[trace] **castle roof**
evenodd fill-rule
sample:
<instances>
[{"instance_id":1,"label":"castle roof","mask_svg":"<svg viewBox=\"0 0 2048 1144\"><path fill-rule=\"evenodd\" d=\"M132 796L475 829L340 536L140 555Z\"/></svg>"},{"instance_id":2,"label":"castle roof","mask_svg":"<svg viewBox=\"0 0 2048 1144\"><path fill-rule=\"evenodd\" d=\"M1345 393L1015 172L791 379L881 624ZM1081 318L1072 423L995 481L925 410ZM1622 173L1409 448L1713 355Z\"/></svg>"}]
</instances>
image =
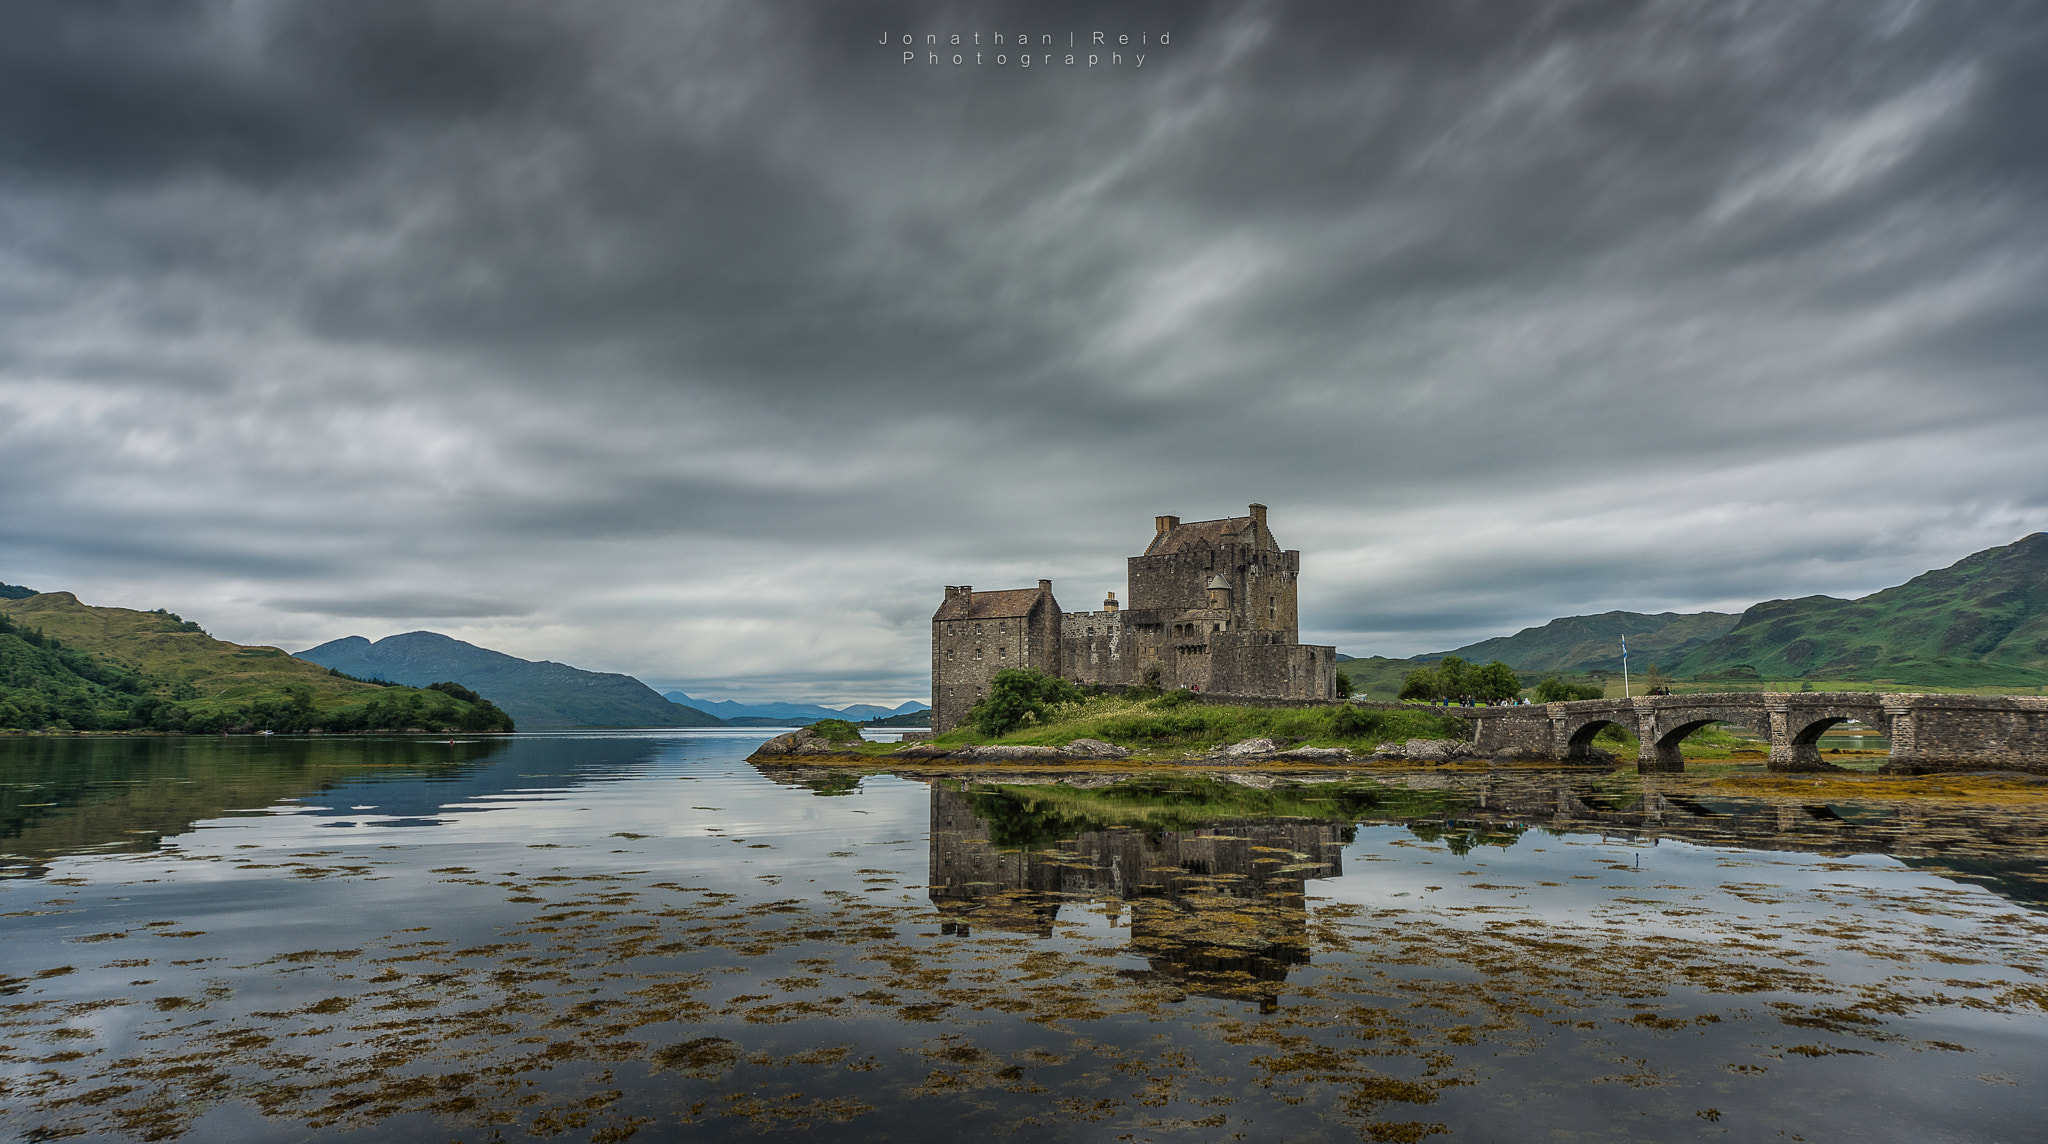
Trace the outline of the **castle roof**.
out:
<instances>
[{"instance_id":1,"label":"castle roof","mask_svg":"<svg viewBox=\"0 0 2048 1144\"><path fill-rule=\"evenodd\" d=\"M1157 534L1143 555L1149 556L1216 547L1226 543L1271 544L1270 536L1260 537L1253 517L1244 516L1178 524L1165 531Z\"/></svg>"},{"instance_id":2,"label":"castle roof","mask_svg":"<svg viewBox=\"0 0 2048 1144\"><path fill-rule=\"evenodd\" d=\"M934 620L954 620L1023 617L1028 615L1039 597L1041 591L1037 588L950 594L933 615Z\"/></svg>"}]
</instances>

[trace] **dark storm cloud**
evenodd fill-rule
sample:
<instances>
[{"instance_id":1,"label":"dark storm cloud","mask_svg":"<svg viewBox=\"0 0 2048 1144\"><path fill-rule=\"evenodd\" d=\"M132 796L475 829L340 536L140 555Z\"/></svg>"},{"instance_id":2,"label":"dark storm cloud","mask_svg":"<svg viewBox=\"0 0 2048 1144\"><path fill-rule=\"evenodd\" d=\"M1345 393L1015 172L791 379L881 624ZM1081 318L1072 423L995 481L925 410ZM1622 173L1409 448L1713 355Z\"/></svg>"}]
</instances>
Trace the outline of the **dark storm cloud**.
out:
<instances>
[{"instance_id":1,"label":"dark storm cloud","mask_svg":"<svg viewBox=\"0 0 2048 1144\"><path fill-rule=\"evenodd\" d=\"M923 616L939 583L1059 581L1066 606L1093 605L1158 512L1214 517L1266 500L1284 542L1307 553L1304 626L1355 653L1425 651L1578 612L1738 607L1761 596L1864 592L2042 526L2048 275L2048 16L2032 4L1381 3L933 4L809 3L276 3L17 4L0 45L0 407L12 575L113 595L186 591L244 637L293 645L428 617L491 647L682 682L918 695ZM1066 34L1150 37L1144 67L968 64L905 64L880 35L925 37Z\"/></svg>"}]
</instances>

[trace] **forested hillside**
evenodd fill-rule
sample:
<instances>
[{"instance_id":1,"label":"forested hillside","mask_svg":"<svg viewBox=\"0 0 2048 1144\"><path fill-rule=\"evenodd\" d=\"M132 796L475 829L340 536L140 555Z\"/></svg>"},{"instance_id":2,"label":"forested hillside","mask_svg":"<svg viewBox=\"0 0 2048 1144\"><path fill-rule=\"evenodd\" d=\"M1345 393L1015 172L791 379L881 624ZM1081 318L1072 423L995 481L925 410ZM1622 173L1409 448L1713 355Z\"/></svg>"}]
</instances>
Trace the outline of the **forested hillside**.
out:
<instances>
[{"instance_id":1,"label":"forested hillside","mask_svg":"<svg viewBox=\"0 0 2048 1144\"><path fill-rule=\"evenodd\" d=\"M1621 670L1621 637L1627 637L1631 662L1640 670L1647 663L1668 664L1728 633L1738 623L1735 615L1717 612L1648 614L1614 611L1595 615L1566 617L1504 637L1497 637L1443 653L1415 657L1426 662L1452 654L1473 662L1502 661L1524 672L1579 672L1602 669Z\"/></svg>"},{"instance_id":2,"label":"forested hillside","mask_svg":"<svg viewBox=\"0 0 2048 1144\"><path fill-rule=\"evenodd\" d=\"M2033 685L2048 683L2048 533L2036 533L2013 543L1974 554L1945 569L1930 571L1904 584L1854 600L1820 596L1763 602L1745 611L1731 631L1666 667L1670 674L1700 677L1824 678L1893 681L1936 686Z\"/></svg>"},{"instance_id":3,"label":"forested hillside","mask_svg":"<svg viewBox=\"0 0 2048 1144\"><path fill-rule=\"evenodd\" d=\"M0 599L0 728L31 730L149 730L206 733L229 730L510 730L514 724L506 713L456 683L439 680L433 688L389 687L353 680L270 647L248 647L217 640L174 613L86 606L66 591Z\"/></svg>"}]
</instances>

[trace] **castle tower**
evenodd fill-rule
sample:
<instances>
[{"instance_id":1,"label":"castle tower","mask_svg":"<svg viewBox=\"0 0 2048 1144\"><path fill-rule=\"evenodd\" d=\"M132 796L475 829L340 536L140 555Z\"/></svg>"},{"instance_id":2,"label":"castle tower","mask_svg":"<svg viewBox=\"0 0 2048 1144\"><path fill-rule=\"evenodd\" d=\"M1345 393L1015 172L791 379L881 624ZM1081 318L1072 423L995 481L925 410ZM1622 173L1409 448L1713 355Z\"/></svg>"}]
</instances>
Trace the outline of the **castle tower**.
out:
<instances>
[{"instance_id":1,"label":"castle tower","mask_svg":"<svg viewBox=\"0 0 2048 1144\"><path fill-rule=\"evenodd\" d=\"M940 734L958 725L970 709L986 695L988 682L997 672L1009 668L1031 668L1053 676L1061 675L1061 614L1049 579L1040 579L1036 588L976 593L971 586L948 586L942 603L933 616L932 657L932 729Z\"/></svg>"}]
</instances>

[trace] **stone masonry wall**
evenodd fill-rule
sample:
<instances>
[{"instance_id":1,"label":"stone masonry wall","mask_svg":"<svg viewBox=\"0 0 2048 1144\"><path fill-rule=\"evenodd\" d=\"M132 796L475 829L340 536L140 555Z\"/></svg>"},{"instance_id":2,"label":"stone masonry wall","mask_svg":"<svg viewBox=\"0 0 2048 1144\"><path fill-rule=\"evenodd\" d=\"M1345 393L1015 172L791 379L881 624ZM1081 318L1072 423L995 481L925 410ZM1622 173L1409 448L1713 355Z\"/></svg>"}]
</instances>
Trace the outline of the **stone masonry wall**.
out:
<instances>
[{"instance_id":1,"label":"stone masonry wall","mask_svg":"<svg viewBox=\"0 0 2048 1144\"><path fill-rule=\"evenodd\" d=\"M1124 654L1126 647L1124 617L1122 613L1105 611L1064 613L1061 618L1061 672L1066 678L1082 684L1116 685L1131 682Z\"/></svg>"}]
</instances>

